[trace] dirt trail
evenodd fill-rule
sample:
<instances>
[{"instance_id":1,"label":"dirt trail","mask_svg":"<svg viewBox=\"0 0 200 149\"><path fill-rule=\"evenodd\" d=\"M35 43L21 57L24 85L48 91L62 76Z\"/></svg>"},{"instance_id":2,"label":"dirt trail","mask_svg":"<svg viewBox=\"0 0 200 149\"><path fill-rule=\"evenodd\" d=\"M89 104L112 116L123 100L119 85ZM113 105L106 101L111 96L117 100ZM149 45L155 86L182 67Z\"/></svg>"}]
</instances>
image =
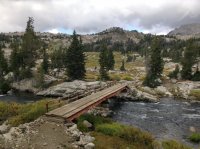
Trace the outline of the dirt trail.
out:
<instances>
[{"instance_id":1,"label":"dirt trail","mask_svg":"<svg viewBox=\"0 0 200 149\"><path fill-rule=\"evenodd\" d=\"M60 124L52 122L49 122L42 119L38 120L28 124L27 124L20 126L15 129L16 130L5 135L8 139L9 136L12 139L9 141L5 141L3 145L1 143L0 148L9 149L13 148L14 149L70 149L72 148L72 144L75 140L74 139L71 135L67 133L67 128L64 124Z\"/></svg>"}]
</instances>

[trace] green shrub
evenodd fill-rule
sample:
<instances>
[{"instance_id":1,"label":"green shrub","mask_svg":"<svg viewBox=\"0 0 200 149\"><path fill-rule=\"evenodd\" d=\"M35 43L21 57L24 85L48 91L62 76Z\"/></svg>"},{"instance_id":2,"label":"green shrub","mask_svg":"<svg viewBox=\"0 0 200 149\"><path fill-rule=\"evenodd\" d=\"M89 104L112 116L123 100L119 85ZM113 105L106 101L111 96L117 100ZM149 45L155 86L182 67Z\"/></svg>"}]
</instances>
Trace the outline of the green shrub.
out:
<instances>
[{"instance_id":1,"label":"green shrub","mask_svg":"<svg viewBox=\"0 0 200 149\"><path fill-rule=\"evenodd\" d=\"M97 132L100 132L106 135L115 136L120 136L122 134L123 130L123 126L119 124L115 123L110 123L112 124L102 124L97 126L96 129Z\"/></svg>"},{"instance_id":2,"label":"green shrub","mask_svg":"<svg viewBox=\"0 0 200 149\"><path fill-rule=\"evenodd\" d=\"M163 141L162 143L163 149L191 149L191 148L180 143L174 140L166 140L168 141Z\"/></svg>"},{"instance_id":3,"label":"green shrub","mask_svg":"<svg viewBox=\"0 0 200 149\"><path fill-rule=\"evenodd\" d=\"M142 130L132 127L123 125L116 123L112 123L108 124L103 124L99 125L96 127L96 131L104 134L105 135L113 136L117 136L130 143L138 144L142 144L146 146L148 146L148 148L153 148L153 146L154 138L149 133L141 131Z\"/></svg>"},{"instance_id":4,"label":"green shrub","mask_svg":"<svg viewBox=\"0 0 200 149\"><path fill-rule=\"evenodd\" d=\"M149 86L147 87L155 88L161 84L158 80L159 79L152 75L147 75L144 80L143 83L144 86Z\"/></svg>"},{"instance_id":5,"label":"green shrub","mask_svg":"<svg viewBox=\"0 0 200 149\"><path fill-rule=\"evenodd\" d=\"M3 80L0 80L1 81L0 84L0 93L5 94L11 89L10 85L7 81Z\"/></svg>"},{"instance_id":6,"label":"green shrub","mask_svg":"<svg viewBox=\"0 0 200 149\"><path fill-rule=\"evenodd\" d=\"M200 72L198 68L197 68L196 72L193 74L192 79L194 81L200 81Z\"/></svg>"},{"instance_id":7,"label":"green shrub","mask_svg":"<svg viewBox=\"0 0 200 149\"><path fill-rule=\"evenodd\" d=\"M198 143L200 142L200 133L193 133L189 138L189 140L193 142Z\"/></svg>"}]
</instances>

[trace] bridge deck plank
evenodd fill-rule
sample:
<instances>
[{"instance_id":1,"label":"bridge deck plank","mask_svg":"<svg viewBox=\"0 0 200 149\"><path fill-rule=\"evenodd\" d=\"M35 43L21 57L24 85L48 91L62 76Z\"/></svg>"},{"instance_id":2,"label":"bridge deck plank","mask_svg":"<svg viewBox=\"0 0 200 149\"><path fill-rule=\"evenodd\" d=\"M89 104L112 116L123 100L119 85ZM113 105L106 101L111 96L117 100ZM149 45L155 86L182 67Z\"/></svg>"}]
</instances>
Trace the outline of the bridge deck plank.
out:
<instances>
[{"instance_id":1,"label":"bridge deck plank","mask_svg":"<svg viewBox=\"0 0 200 149\"><path fill-rule=\"evenodd\" d=\"M51 111L47 113L46 114L46 115L53 116L57 116L65 118L67 118L86 108L93 104L110 95L126 87L126 85L118 84L98 92L85 97L73 102L56 109Z\"/></svg>"},{"instance_id":2,"label":"bridge deck plank","mask_svg":"<svg viewBox=\"0 0 200 149\"><path fill-rule=\"evenodd\" d=\"M63 106L59 108L49 112L49 113L46 114L49 115L53 114L62 116L62 115L68 111L70 111L71 108L75 108L81 104L85 104L86 102L90 102L88 101L95 99L93 98L97 98L102 94L103 94L109 90L111 89L107 88L106 90L101 91L94 94L92 94L88 96L73 102Z\"/></svg>"}]
</instances>

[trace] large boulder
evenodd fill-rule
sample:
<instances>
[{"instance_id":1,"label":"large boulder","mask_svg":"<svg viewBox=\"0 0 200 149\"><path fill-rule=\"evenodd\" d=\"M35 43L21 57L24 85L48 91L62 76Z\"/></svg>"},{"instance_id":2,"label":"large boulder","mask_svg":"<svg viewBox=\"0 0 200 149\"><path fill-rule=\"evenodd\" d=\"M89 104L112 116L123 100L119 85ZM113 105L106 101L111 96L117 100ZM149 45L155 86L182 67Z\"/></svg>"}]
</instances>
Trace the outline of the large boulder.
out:
<instances>
[{"instance_id":1,"label":"large boulder","mask_svg":"<svg viewBox=\"0 0 200 149\"><path fill-rule=\"evenodd\" d=\"M170 93L166 87L162 86L157 86L159 87L155 88L156 94L165 96L172 97L172 93Z\"/></svg>"},{"instance_id":2,"label":"large boulder","mask_svg":"<svg viewBox=\"0 0 200 149\"><path fill-rule=\"evenodd\" d=\"M13 88L20 91L25 91L32 92L33 93L38 92L38 90L40 90L35 87L36 86L36 82L34 78L30 78L32 79L25 79L18 82L15 82L11 84L12 88Z\"/></svg>"},{"instance_id":3,"label":"large boulder","mask_svg":"<svg viewBox=\"0 0 200 149\"><path fill-rule=\"evenodd\" d=\"M131 87L129 91L126 93L120 93L117 97L126 99L132 101L130 100L135 101L145 101L154 102L158 102L159 100L156 96L144 91L143 89L140 90L134 87Z\"/></svg>"},{"instance_id":4,"label":"large boulder","mask_svg":"<svg viewBox=\"0 0 200 149\"><path fill-rule=\"evenodd\" d=\"M107 86L106 85L106 83L98 81L92 82L88 82L76 80L72 82L65 82L49 88L45 90L38 92L37 95L44 96L62 97L69 98L76 96L82 95L90 91L90 92L94 91L99 88Z\"/></svg>"}]
</instances>

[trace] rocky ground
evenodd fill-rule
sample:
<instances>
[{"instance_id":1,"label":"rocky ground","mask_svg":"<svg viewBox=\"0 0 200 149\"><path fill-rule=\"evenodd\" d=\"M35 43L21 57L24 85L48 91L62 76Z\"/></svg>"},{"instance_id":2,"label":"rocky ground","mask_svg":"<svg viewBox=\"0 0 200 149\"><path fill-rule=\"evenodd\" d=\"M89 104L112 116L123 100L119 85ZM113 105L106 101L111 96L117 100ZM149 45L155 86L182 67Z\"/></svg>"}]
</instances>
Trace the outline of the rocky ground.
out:
<instances>
[{"instance_id":1,"label":"rocky ground","mask_svg":"<svg viewBox=\"0 0 200 149\"><path fill-rule=\"evenodd\" d=\"M81 148L90 149L94 148L94 143L93 145L94 138L92 137L88 134L80 132L77 128L77 124L66 124L62 123L54 122L43 116L34 121L34 122L23 124L18 127L14 127L10 128L10 127L4 124L5 125L0 126L0 148L5 149L29 149L27 148L34 149L60 149Z\"/></svg>"}]
</instances>

